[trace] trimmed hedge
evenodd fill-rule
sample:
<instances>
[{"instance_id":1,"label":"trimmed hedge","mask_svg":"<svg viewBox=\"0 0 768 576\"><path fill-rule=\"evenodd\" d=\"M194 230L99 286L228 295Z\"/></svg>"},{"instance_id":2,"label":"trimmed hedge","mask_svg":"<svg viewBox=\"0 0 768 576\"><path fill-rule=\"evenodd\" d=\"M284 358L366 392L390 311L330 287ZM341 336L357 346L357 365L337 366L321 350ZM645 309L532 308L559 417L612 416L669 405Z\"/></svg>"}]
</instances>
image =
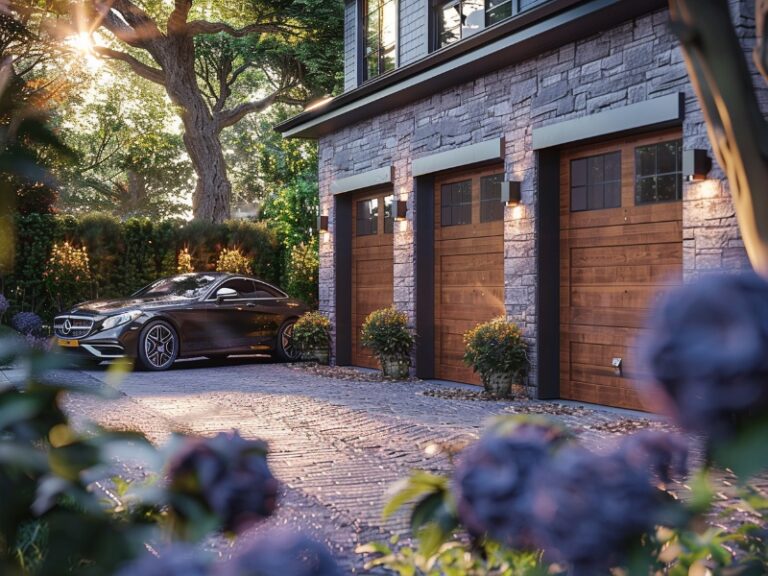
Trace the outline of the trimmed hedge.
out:
<instances>
[{"instance_id":1,"label":"trimmed hedge","mask_svg":"<svg viewBox=\"0 0 768 576\"><path fill-rule=\"evenodd\" d=\"M34 214L16 217L16 253L14 271L2 278L2 290L10 301L12 312L33 311L49 321L57 311L42 277L54 243L67 241L76 246L87 247L93 279L91 295L94 299L126 296L158 278L176 273L178 250L188 247L194 268L199 271L214 270L219 253L224 248L237 248L249 257L254 276L279 285L283 277L284 250L273 231L263 222L232 221L222 224L176 221L155 222L145 218L133 218L123 222L107 214L92 213L81 216Z\"/></svg>"}]
</instances>

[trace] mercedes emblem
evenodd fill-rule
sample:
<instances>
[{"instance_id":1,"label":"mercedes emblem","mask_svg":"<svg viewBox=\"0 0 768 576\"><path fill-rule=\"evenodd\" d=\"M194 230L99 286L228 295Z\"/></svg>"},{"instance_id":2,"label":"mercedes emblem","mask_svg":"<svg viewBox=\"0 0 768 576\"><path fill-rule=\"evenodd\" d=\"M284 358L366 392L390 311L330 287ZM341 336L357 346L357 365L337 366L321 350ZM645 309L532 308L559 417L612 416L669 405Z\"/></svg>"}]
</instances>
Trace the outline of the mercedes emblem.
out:
<instances>
[{"instance_id":1,"label":"mercedes emblem","mask_svg":"<svg viewBox=\"0 0 768 576\"><path fill-rule=\"evenodd\" d=\"M72 329L72 325L70 320L66 319L63 324L62 333L66 335L70 333Z\"/></svg>"}]
</instances>

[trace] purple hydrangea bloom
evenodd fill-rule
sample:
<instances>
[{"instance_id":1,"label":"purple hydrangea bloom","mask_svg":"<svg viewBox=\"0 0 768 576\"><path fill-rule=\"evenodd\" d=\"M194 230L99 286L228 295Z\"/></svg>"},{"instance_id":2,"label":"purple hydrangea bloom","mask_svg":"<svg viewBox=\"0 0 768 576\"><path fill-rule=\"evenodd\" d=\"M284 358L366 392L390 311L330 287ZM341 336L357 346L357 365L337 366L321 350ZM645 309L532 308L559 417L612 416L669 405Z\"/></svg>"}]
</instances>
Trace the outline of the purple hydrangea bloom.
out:
<instances>
[{"instance_id":1,"label":"purple hydrangea bloom","mask_svg":"<svg viewBox=\"0 0 768 576\"><path fill-rule=\"evenodd\" d=\"M304 535L281 531L270 531L259 535L246 551L220 566L215 576L342 576L342 572L326 547Z\"/></svg>"},{"instance_id":2,"label":"purple hydrangea bloom","mask_svg":"<svg viewBox=\"0 0 768 576\"><path fill-rule=\"evenodd\" d=\"M459 519L473 536L487 536L510 547L532 547L537 544L531 520L532 492L533 486L531 481L537 469L545 465L555 450L560 447L568 437L563 429L544 420L535 418L514 418L501 420L494 426L476 443L464 452L453 475L453 482Z\"/></svg>"},{"instance_id":3,"label":"purple hydrangea bloom","mask_svg":"<svg viewBox=\"0 0 768 576\"><path fill-rule=\"evenodd\" d=\"M564 448L543 468L539 470L534 481L533 521L540 535L545 549L558 560L570 563L572 576L593 576L607 573L610 567L621 564L630 548L634 545L661 520L666 494L653 486L650 472L642 467L628 466L624 459L614 454L598 455L581 448Z\"/></svg>"},{"instance_id":4,"label":"purple hydrangea bloom","mask_svg":"<svg viewBox=\"0 0 768 576\"><path fill-rule=\"evenodd\" d=\"M7 311L10 305L6 297L2 294L0 294L0 317L2 317Z\"/></svg>"},{"instance_id":5,"label":"purple hydrangea bloom","mask_svg":"<svg viewBox=\"0 0 768 576\"><path fill-rule=\"evenodd\" d=\"M271 515L276 507L278 484L266 463L267 448L264 442L244 439L236 432L230 434L222 433L210 439L188 439L186 444L169 465L169 490L172 494L171 507L179 517L185 518L184 505L180 505L179 498L190 498L219 518L223 529L230 532L238 532Z\"/></svg>"},{"instance_id":6,"label":"purple hydrangea bloom","mask_svg":"<svg viewBox=\"0 0 768 576\"><path fill-rule=\"evenodd\" d=\"M651 325L652 332L643 345L645 358L655 379L639 390L672 416L687 430L705 434L712 444L733 438L739 431L768 416L768 282L753 273L735 275L706 277L673 292L655 312Z\"/></svg>"},{"instance_id":7,"label":"purple hydrangea bloom","mask_svg":"<svg viewBox=\"0 0 768 576\"><path fill-rule=\"evenodd\" d=\"M119 570L115 576L207 576L212 573L210 562L194 549L190 547L181 545L175 545L165 550L161 550L158 556L149 553L125 566Z\"/></svg>"},{"instance_id":8,"label":"purple hydrangea bloom","mask_svg":"<svg viewBox=\"0 0 768 576\"><path fill-rule=\"evenodd\" d=\"M617 455L625 461L627 465L649 471L660 481L667 484L676 479L682 479L687 475L689 450L687 439L677 434L649 430L645 430L625 437L621 443Z\"/></svg>"},{"instance_id":9,"label":"purple hydrangea bloom","mask_svg":"<svg viewBox=\"0 0 768 576\"><path fill-rule=\"evenodd\" d=\"M13 316L11 323L12 327L23 335L27 335L31 334L35 335L39 335L42 330L43 324L42 319L36 314L32 312L20 312Z\"/></svg>"}]
</instances>

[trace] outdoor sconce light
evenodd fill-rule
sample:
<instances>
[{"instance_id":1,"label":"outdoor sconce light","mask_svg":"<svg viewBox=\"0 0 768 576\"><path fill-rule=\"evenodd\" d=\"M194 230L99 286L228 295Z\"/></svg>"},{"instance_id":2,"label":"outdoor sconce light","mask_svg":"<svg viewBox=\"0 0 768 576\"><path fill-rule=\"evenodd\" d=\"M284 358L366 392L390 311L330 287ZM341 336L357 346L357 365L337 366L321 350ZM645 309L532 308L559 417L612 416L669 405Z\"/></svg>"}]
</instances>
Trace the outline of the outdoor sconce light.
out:
<instances>
[{"instance_id":1,"label":"outdoor sconce light","mask_svg":"<svg viewBox=\"0 0 768 576\"><path fill-rule=\"evenodd\" d=\"M407 212L407 202L404 200L397 200L396 203L395 221L405 221Z\"/></svg>"},{"instance_id":2,"label":"outdoor sconce light","mask_svg":"<svg viewBox=\"0 0 768 576\"><path fill-rule=\"evenodd\" d=\"M683 175L685 180L689 182L694 182L706 180L708 174L712 166L712 161L708 156L706 150L700 149L683 150L682 165Z\"/></svg>"},{"instance_id":3,"label":"outdoor sconce light","mask_svg":"<svg viewBox=\"0 0 768 576\"><path fill-rule=\"evenodd\" d=\"M326 215L322 215L318 216L318 230L322 232L328 232L329 228L329 217Z\"/></svg>"},{"instance_id":4,"label":"outdoor sconce light","mask_svg":"<svg viewBox=\"0 0 768 576\"><path fill-rule=\"evenodd\" d=\"M501 201L511 207L518 206L521 202L521 182L517 181L503 181L501 184Z\"/></svg>"}]
</instances>

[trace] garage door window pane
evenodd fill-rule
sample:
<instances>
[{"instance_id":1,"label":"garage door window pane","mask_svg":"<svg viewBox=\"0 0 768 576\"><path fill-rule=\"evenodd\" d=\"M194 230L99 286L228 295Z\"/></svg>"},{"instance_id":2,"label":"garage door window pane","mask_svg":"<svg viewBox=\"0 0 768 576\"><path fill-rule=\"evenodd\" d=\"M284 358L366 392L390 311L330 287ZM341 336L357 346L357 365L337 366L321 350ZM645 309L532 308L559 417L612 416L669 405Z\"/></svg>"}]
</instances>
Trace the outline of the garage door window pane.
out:
<instances>
[{"instance_id":1,"label":"garage door window pane","mask_svg":"<svg viewBox=\"0 0 768 576\"><path fill-rule=\"evenodd\" d=\"M378 233L378 200L376 198L357 202L356 236L374 235Z\"/></svg>"},{"instance_id":2,"label":"garage door window pane","mask_svg":"<svg viewBox=\"0 0 768 576\"><path fill-rule=\"evenodd\" d=\"M635 151L635 203L638 205L651 203L675 201L682 199L682 171L681 167L682 147L682 140L674 140L661 143L637 147Z\"/></svg>"},{"instance_id":3,"label":"garage door window pane","mask_svg":"<svg viewBox=\"0 0 768 576\"><path fill-rule=\"evenodd\" d=\"M447 226L462 225L471 223L472 202L471 181L461 182L443 185L441 188L441 226Z\"/></svg>"},{"instance_id":4,"label":"garage door window pane","mask_svg":"<svg viewBox=\"0 0 768 576\"><path fill-rule=\"evenodd\" d=\"M501 183L504 177L503 173L494 175L482 177L480 181L481 187L480 221L487 222L503 220L504 216L504 207L501 201Z\"/></svg>"},{"instance_id":5,"label":"garage door window pane","mask_svg":"<svg viewBox=\"0 0 768 576\"><path fill-rule=\"evenodd\" d=\"M615 152L571 161L570 174L571 192L571 212L621 207L621 152Z\"/></svg>"},{"instance_id":6,"label":"garage door window pane","mask_svg":"<svg viewBox=\"0 0 768 576\"><path fill-rule=\"evenodd\" d=\"M387 234L393 233L393 224L394 220L393 207L393 196L389 195L384 198L384 233Z\"/></svg>"}]
</instances>

